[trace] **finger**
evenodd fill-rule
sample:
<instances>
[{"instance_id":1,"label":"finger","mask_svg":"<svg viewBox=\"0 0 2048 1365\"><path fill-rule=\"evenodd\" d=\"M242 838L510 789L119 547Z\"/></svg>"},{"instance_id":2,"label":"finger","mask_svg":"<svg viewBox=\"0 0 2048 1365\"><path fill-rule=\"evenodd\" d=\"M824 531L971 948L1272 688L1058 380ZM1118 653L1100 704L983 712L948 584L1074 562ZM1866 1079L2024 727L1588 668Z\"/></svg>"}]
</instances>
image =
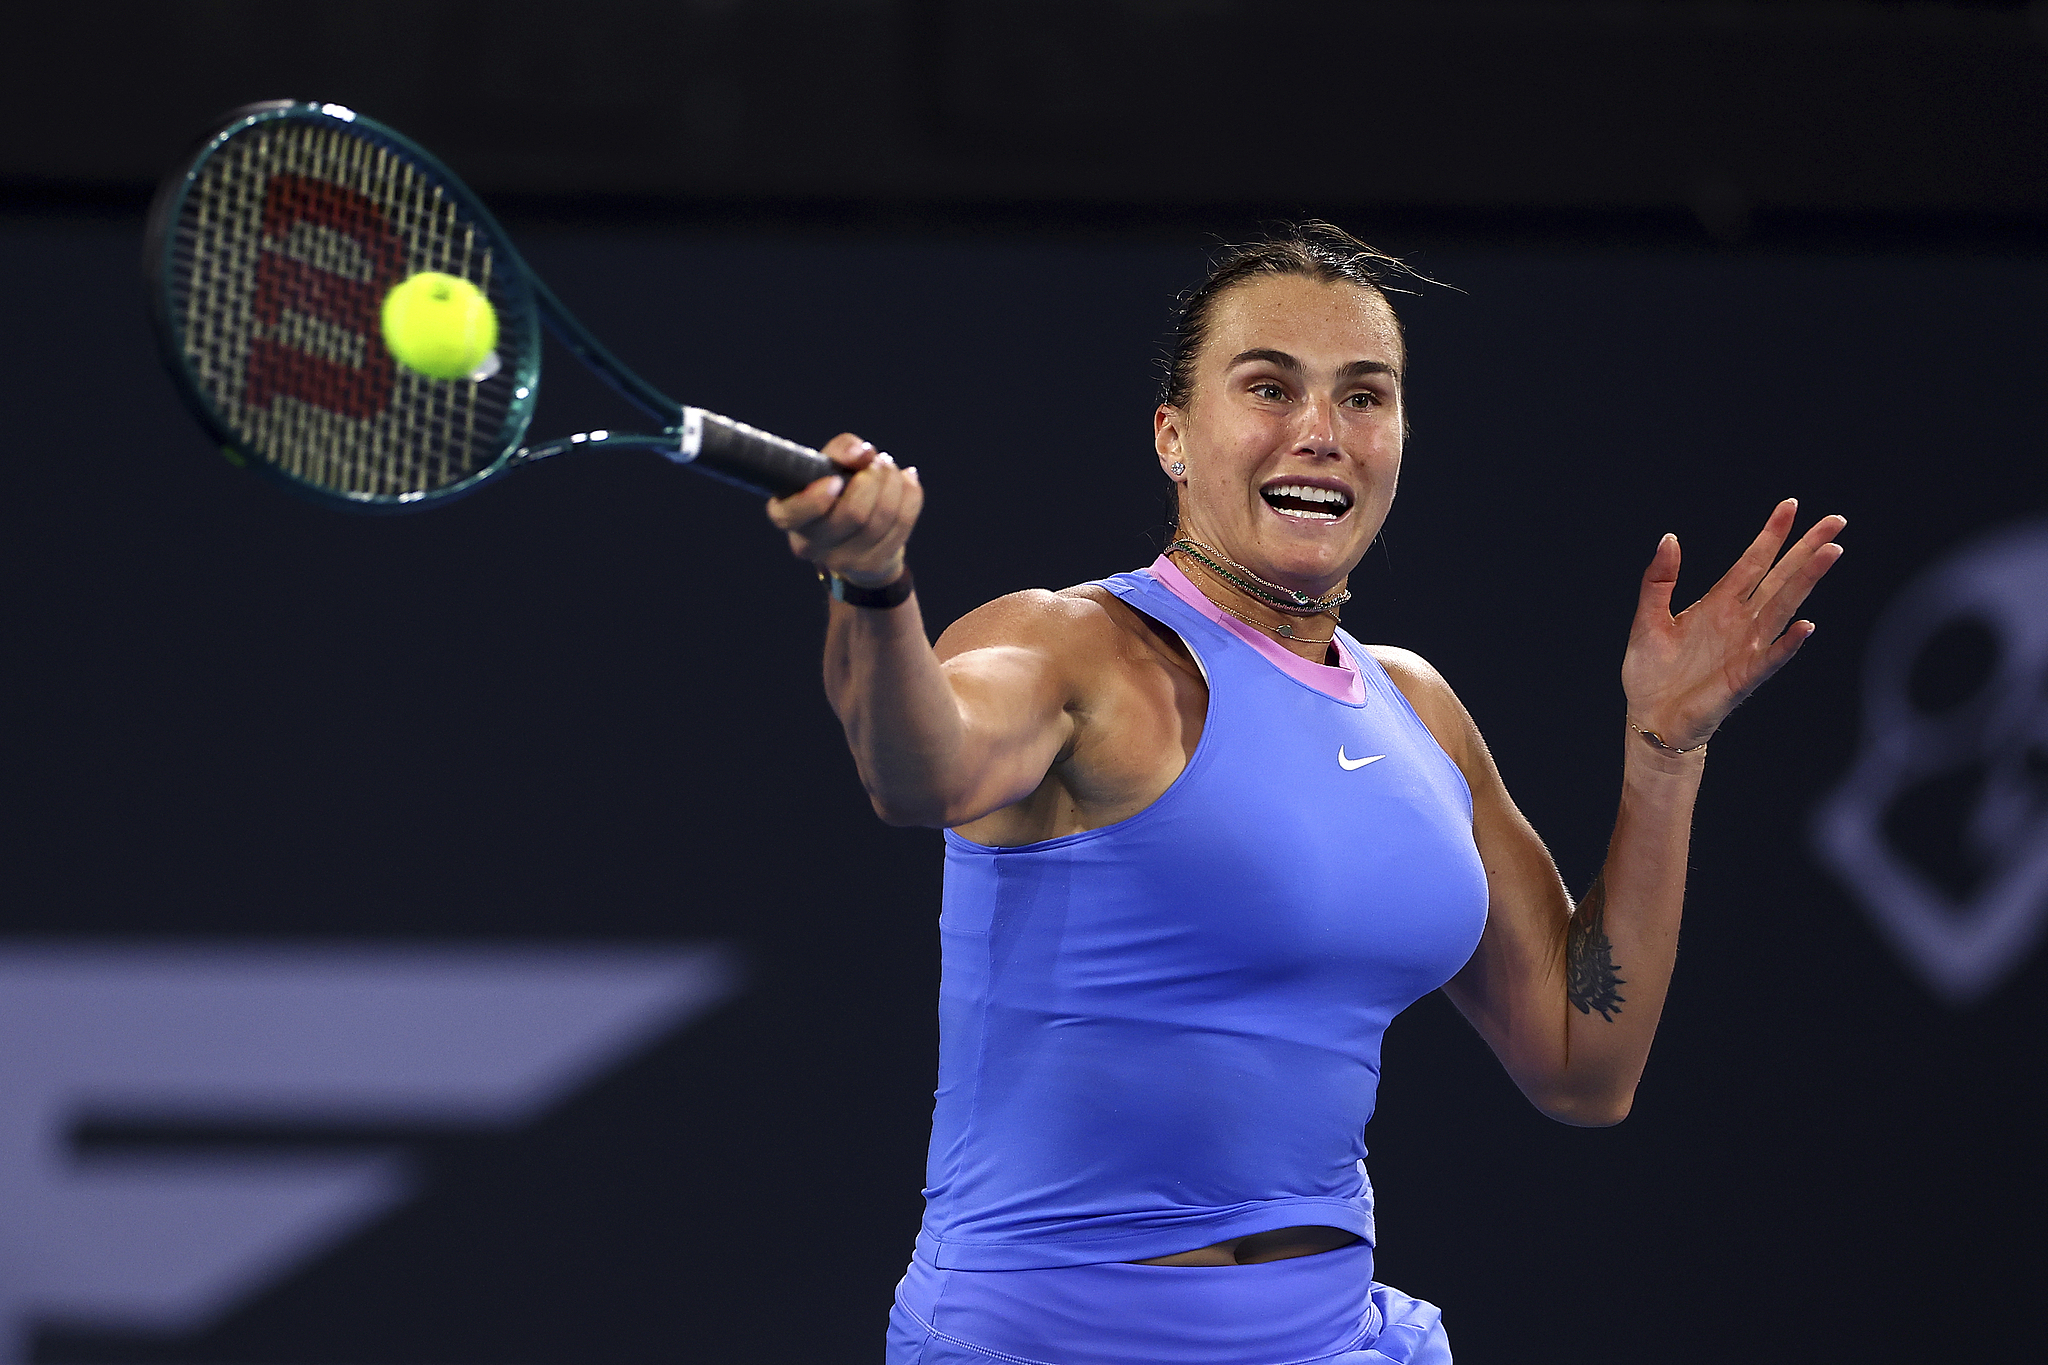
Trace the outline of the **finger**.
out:
<instances>
[{"instance_id":1,"label":"finger","mask_svg":"<svg viewBox=\"0 0 2048 1365\"><path fill-rule=\"evenodd\" d=\"M904 468L900 482L901 498L890 524L875 550L877 557L884 560L892 559L902 554L922 512L924 496L916 467Z\"/></svg>"},{"instance_id":2,"label":"finger","mask_svg":"<svg viewBox=\"0 0 2048 1365\"><path fill-rule=\"evenodd\" d=\"M879 453L873 444L851 433L842 433L830 440L820 452L844 469L859 471L875 460Z\"/></svg>"},{"instance_id":3,"label":"finger","mask_svg":"<svg viewBox=\"0 0 2048 1365\"><path fill-rule=\"evenodd\" d=\"M915 523L916 510L921 504L920 492L915 484L900 470L891 470L892 475L881 488L873 513L861 531L849 541L849 553L858 553L867 567L878 568L900 553Z\"/></svg>"},{"instance_id":4,"label":"finger","mask_svg":"<svg viewBox=\"0 0 2048 1365\"><path fill-rule=\"evenodd\" d=\"M1749 685L1748 691L1752 691L1783 667L1813 634L1817 628L1812 621L1801 620L1792 623L1771 645L1765 653L1756 677Z\"/></svg>"},{"instance_id":5,"label":"finger","mask_svg":"<svg viewBox=\"0 0 2048 1365\"><path fill-rule=\"evenodd\" d=\"M891 532L879 549L890 558L903 554L922 510L923 494L914 468L904 470L904 499Z\"/></svg>"},{"instance_id":6,"label":"finger","mask_svg":"<svg viewBox=\"0 0 2048 1365\"><path fill-rule=\"evenodd\" d=\"M1761 624L1774 635L1789 628L1790 623L1813 589L1844 553L1843 546L1830 542L1817 546L1777 588L1760 615Z\"/></svg>"},{"instance_id":7,"label":"finger","mask_svg":"<svg viewBox=\"0 0 2048 1365\"><path fill-rule=\"evenodd\" d=\"M875 468L864 473L860 478L873 480L873 501L861 523L846 539L840 548L847 556L865 559L872 557L872 552L883 543L894 528L904 497L905 483L899 472L892 469Z\"/></svg>"},{"instance_id":8,"label":"finger","mask_svg":"<svg viewBox=\"0 0 2048 1365\"><path fill-rule=\"evenodd\" d=\"M1846 518L1835 514L1819 519L1793 547L1786 551L1762 582L1753 596L1764 602L1772 601L1785 583L1808 564L1813 555L1836 538L1846 526Z\"/></svg>"},{"instance_id":9,"label":"finger","mask_svg":"<svg viewBox=\"0 0 2048 1365\"><path fill-rule=\"evenodd\" d=\"M848 477L845 488L825 522L836 545L858 536L871 517L884 477L891 472L887 467L871 464Z\"/></svg>"},{"instance_id":10,"label":"finger","mask_svg":"<svg viewBox=\"0 0 2048 1365\"><path fill-rule=\"evenodd\" d=\"M1773 609L1788 604L1795 611L1797 602L1841 556L1843 549L1834 539L1846 525L1846 518L1832 515L1817 522L1795 546L1784 555L1760 588L1758 594Z\"/></svg>"},{"instance_id":11,"label":"finger","mask_svg":"<svg viewBox=\"0 0 2048 1365\"><path fill-rule=\"evenodd\" d=\"M924 506L925 496L918 467L912 466L904 469L903 474L908 490L907 516L913 525L921 515Z\"/></svg>"},{"instance_id":12,"label":"finger","mask_svg":"<svg viewBox=\"0 0 2048 1365\"><path fill-rule=\"evenodd\" d=\"M1667 533L1660 541L1643 576L1637 613L1638 622L1668 623L1671 618L1670 605L1677 581L1681 560L1681 549L1677 536Z\"/></svg>"},{"instance_id":13,"label":"finger","mask_svg":"<svg viewBox=\"0 0 2048 1365\"><path fill-rule=\"evenodd\" d=\"M1797 510L1797 499L1785 499L1774 508L1761 531L1748 548L1714 586L1707 596L1725 592L1746 600L1752 595L1770 569L1793 524Z\"/></svg>"},{"instance_id":14,"label":"finger","mask_svg":"<svg viewBox=\"0 0 2048 1365\"><path fill-rule=\"evenodd\" d=\"M768 518L778 529L789 531L803 526L828 514L846 485L846 476L835 474L821 477L797 492L782 498L771 498L765 505Z\"/></svg>"}]
</instances>

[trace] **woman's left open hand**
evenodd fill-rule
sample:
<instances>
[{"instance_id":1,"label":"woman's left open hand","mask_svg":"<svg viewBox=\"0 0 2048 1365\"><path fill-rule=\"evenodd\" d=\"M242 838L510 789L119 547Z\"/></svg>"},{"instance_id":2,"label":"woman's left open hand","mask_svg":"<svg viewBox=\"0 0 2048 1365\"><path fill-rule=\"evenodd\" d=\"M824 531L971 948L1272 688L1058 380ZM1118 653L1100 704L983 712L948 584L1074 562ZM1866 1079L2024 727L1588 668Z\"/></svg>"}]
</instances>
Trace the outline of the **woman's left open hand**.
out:
<instances>
[{"instance_id":1,"label":"woman's left open hand","mask_svg":"<svg viewBox=\"0 0 2048 1365\"><path fill-rule=\"evenodd\" d=\"M1793 528L1798 504L1790 498L1776 506L1756 540L1704 597L1674 617L1669 610L1682 558L1676 536L1665 536L1646 571L1622 671L1631 720L1679 749L1703 743L1736 705L1789 660L1815 628L1812 622L1794 617L1813 588L1843 553L1835 539L1847 523L1840 515L1821 518L1781 559L1778 553Z\"/></svg>"}]
</instances>

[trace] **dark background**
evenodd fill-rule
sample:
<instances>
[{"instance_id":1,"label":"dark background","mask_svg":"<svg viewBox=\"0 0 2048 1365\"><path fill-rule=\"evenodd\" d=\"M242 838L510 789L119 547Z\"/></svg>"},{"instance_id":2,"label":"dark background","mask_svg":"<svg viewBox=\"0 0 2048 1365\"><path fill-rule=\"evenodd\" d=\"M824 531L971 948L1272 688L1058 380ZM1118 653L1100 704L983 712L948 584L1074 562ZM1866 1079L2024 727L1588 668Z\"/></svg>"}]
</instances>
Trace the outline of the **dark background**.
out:
<instances>
[{"instance_id":1,"label":"dark background","mask_svg":"<svg viewBox=\"0 0 2048 1365\"><path fill-rule=\"evenodd\" d=\"M1373 1146L1384 1279L1443 1304L1462 1361L2018 1358L2036 1344L2044 969L2038 956L1972 1008L1939 1004L1807 851L1810 814L1855 754L1863 639L1886 602L1918 570L1984 529L2048 511L2041 400L2048 284L2048 48L2038 10L1998 5L989 3L609 4L161 6L123 18L42 10L15 43L0 157L0 384L15 449L0 525L10 735L0 933L740 942L753 962L749 992L531 1128L509 1136L417 1135L432 1176L426 1197L195 1339L41 1335L40 1361L439 1365L670 1360L870 1360L915 1226L933 1055L938 838L873 821L816 683L819 595L743 495L628 455L550 461L432 517L351 519L285 498L213 456L154 367L135 266L147 186L220 108L278 94L347 102L423 140L494 200L537 270L620 354L677 395L813 443L851 427L922 467L931 500L912 550L932 628L1000 592L1098 577L1151 559L1165 511L1147 434L1165 308L1215 243L1278 215L1328 215L1451 285L1408 300L1414 430L1400 503L1346 615L1354 633L1420 649L1457 685L1573 886L1597 866L1617 789L1620 652L1639 570L1666 529L1686 543L1685 597L1703 591L1781 495L1850 516L1849 557L1815 598L1816 639L1717 739L1700 818L1681 974L1633 1118L1612 1131L1571 1131L1536 1116L1439 997L1394 1025ZM538 434L630 421L624 406L564 362L549 369Z\"/></svg>"}]
</instances>

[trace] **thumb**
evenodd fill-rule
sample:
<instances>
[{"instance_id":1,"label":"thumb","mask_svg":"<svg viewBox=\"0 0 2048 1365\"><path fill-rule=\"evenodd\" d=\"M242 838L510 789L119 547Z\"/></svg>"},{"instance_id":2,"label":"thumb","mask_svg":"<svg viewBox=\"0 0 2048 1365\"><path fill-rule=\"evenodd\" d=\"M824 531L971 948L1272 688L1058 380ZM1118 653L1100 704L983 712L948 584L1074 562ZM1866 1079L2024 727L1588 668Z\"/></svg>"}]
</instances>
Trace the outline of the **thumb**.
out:
<instances>
[{"instance_id":1,"label":"thumb","mask_svg":"<svg viewBox=\"0 0 2048 1365\"><path fill-rule=\"evenodd\" d=\"M841 433L825 444L820 452L841 468L848 471L857 471L863 469L881 457L876 447L871 443L851 433Z\"/></svg>"},{"instance_id":2,"label":"thumb","mask_svg":"<svg viewBox=\"0 0 2048 1365\"><path fill-rule=\"evenodd\" d=\"M1642 580L1636 621L1667 621L1671 619L1670 606L1676 584L1681 561L1680 545L1675 535L1667 533L1660 541Z\"/></svg>"}]
</instances>

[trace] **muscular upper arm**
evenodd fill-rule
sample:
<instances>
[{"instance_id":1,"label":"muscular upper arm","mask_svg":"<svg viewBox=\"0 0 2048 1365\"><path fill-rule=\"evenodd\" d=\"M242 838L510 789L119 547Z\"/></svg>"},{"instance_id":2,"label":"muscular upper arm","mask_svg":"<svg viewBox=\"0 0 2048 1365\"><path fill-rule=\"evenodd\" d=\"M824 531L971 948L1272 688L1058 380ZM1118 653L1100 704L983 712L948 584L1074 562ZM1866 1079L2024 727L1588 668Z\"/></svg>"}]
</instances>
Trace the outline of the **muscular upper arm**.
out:
<instances>
[{"instance_id":1,"label":"muscular upper arm","mask_svg":"<svg viewBox=\"0 0 2048 1365\"><path fill-rule=\"evenodd\" d=\"M1546 978L1560 964L1563 935L1573 906L1546 846L1511 798L1479 730L1446 681L1422 658L1404 650L1376 646L1373 652L1466 779L1473 796L1473 834L1487 879L1489 900L1486 931L1471 960L1444 989L1521 1082L1526 1079L1512 1022L1524 1009L1548 1007L1530 1000L1529 984Z\"/></svg>"},{"instance_id":2,"label":"muscular upper arm","mask_svg":"<svg viewBox=\"0 0 2048 1365\"><path fill-rule=\"evenodd\" d=\"M1000 598L961 618L942 634L935 649L965 728L963 767L970 776L966 787L948 803L946 825L964 824L1030 795L1074 741L1077 713L1084 704L1101 652L1096 637L1111 628L1100 606L1082 596L1033 590Z\"/></svg>"}]
</instances>

